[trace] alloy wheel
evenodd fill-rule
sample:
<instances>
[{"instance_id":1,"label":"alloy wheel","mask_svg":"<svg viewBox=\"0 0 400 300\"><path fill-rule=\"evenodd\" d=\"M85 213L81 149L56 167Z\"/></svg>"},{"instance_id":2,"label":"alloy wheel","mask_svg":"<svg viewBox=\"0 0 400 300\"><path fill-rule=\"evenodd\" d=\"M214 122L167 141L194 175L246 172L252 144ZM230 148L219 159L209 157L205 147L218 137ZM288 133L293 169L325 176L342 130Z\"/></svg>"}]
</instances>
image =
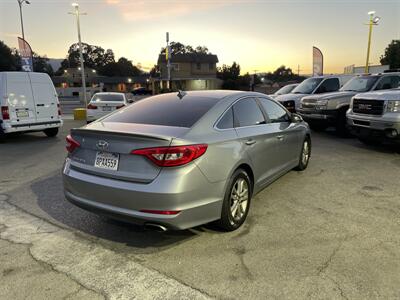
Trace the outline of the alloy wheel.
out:
<instances>
[{"instance_id":1,"label":"alloy wheel","mask_svg":"<svg viewBox=\"0 0 400 300\"><path fill-rule=\"evenodd\" d=\"M238 178L232 188L230 199L231 206L230 207L232 219L236 222L240 221L246 213L247 208L249 200L249 189L248 184L246 180L242 178Z\"/></svg>"}]
</instances>

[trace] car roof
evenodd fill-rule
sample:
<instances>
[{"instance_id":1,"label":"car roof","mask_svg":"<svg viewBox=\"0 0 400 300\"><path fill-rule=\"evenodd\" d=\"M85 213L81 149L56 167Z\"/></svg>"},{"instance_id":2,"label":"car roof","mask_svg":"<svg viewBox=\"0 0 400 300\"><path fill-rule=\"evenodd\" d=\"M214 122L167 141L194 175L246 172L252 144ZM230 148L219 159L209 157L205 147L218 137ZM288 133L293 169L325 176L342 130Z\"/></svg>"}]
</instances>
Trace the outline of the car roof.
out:
<instances>
[{"instance_id":1,"label":"car roof","mask_svg":"<svg viewBox=\"0 0 400 300\"><path fill-rule=\"evenodd\" d=\"M95 93L95 95L123 95L126 93L118 92L97 92L99 93Z\"/></svg>"}]
</instances>

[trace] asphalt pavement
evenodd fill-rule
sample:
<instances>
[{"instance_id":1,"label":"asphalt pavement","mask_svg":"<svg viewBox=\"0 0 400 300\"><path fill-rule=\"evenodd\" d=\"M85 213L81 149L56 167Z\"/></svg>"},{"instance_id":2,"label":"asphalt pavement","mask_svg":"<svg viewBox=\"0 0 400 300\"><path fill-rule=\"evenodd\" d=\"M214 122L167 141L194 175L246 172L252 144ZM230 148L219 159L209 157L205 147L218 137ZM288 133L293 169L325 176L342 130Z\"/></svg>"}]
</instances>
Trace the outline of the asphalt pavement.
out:
<instances>
[{"instance_id":1,"label":"asphalt pavement","mask_svg":"<svg viewBox=\"0 0 400 300\"><path fill-rule=\"evenodd\" d=\"M122 299L130 298L136 291L127 286L135 281L138 293L150 283L148 296L160 297L156 290L167 286L165 298L270 299L400 299L400 184L400 155L391 147L368 147L351 138L342 139L331 132L313 133L313 150L309 168L303 172L293 171L283 176L253 198L247 223L240 230L230 233L221 232L211 224L184 231L160 233L104 218L78 208L65 201L62 190L61 167L65 156L64 139L71 127L83 126L82 122L66 120L64 128L58 137L51 139L40 133L13 136L0 146L0 202L3 201L3 215L0 204L0 249L15 249L16 254L21 242L31 252L38 263L46 263L61 279L64 275L73 282L66 280L63 296L68 289L82 295L110 298L117 295ZM31 228L37 222L51 227L46 236L36 240L22 234L27 230L38 230L39 225ZM16 286L7 295L22 296L24 289ZM3 271L0 275L1 282L13 272ZM91 276L100 278L98 283L88 280ZM112 283L125 291L118 294ZM182 294L172 294L173 289L181 290ZM9 219L10 211L19 218ZM100 267L107 276L96 272ZM9 232L15 225L19 230ZM80 275L84 270L88 270L84 277ZM56 248L58 257L54 258ZM35 286L40 290L41 284Z\"/></svg>"}]
</instances>

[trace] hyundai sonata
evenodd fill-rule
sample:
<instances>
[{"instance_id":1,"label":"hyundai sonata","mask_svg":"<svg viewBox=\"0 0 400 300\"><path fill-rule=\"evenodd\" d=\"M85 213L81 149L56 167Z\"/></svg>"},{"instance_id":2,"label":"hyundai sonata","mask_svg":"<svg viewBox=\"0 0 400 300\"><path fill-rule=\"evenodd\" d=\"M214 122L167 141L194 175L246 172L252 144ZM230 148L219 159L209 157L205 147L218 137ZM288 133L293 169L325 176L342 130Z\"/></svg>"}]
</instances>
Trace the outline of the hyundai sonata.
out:
<instances>
[{"instance_id":1,"label":"hyundai sonata","mask_svg":"<svg viewBox=\"0 0 400 300\"><path fill-rule=\"evenodd\" d=\"M311 152L310 128L299 116L289 113L283 106L260 93L233 91L194 91L165 94L150 97L117 111L82 128L72 129L67 141L68 154L63 169L65 196L72 203L87 210L112 217L162 229L185 229L216 220L225 231L235 230L243 224L249 211L252 196L285 173L293 169L303 170L307 167Z\"/></svg>"}]
</instances>

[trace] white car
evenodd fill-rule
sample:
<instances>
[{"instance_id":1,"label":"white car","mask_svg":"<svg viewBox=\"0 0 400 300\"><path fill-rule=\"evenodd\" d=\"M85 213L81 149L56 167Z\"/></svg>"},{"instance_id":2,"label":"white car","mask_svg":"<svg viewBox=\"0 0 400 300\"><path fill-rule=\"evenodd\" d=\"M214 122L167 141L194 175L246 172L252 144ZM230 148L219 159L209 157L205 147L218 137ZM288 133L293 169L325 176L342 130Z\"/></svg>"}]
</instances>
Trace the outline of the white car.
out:
<instances>
[{"instance_id":1,"label":"white car","mask_svg":"<svg viewBox=\"0 0 400 300\"><path fill-rule=\"evenodd\" d=\"M94 94L89 103L87 107L87 121L88 123L96 120L116 110L126 106L134 101L128 98L125 93L109 92L102 92Z\"/></svg>"},{"instance_id":2,"label":"white car","mask_svg":"<svg viewBox=\"0 0 400 300\"><path fill-rule=\"evenodd\" d=\"M15 132L29 132L42 131L49 137L53 137L57 135L59 129L62 125L60 106L57 94L53 84L49 76L45 73L27 72L0 72L0 105L1 109L0 116L0 139L5 137L7 134Z\"/></svg>"}]
</instances>

